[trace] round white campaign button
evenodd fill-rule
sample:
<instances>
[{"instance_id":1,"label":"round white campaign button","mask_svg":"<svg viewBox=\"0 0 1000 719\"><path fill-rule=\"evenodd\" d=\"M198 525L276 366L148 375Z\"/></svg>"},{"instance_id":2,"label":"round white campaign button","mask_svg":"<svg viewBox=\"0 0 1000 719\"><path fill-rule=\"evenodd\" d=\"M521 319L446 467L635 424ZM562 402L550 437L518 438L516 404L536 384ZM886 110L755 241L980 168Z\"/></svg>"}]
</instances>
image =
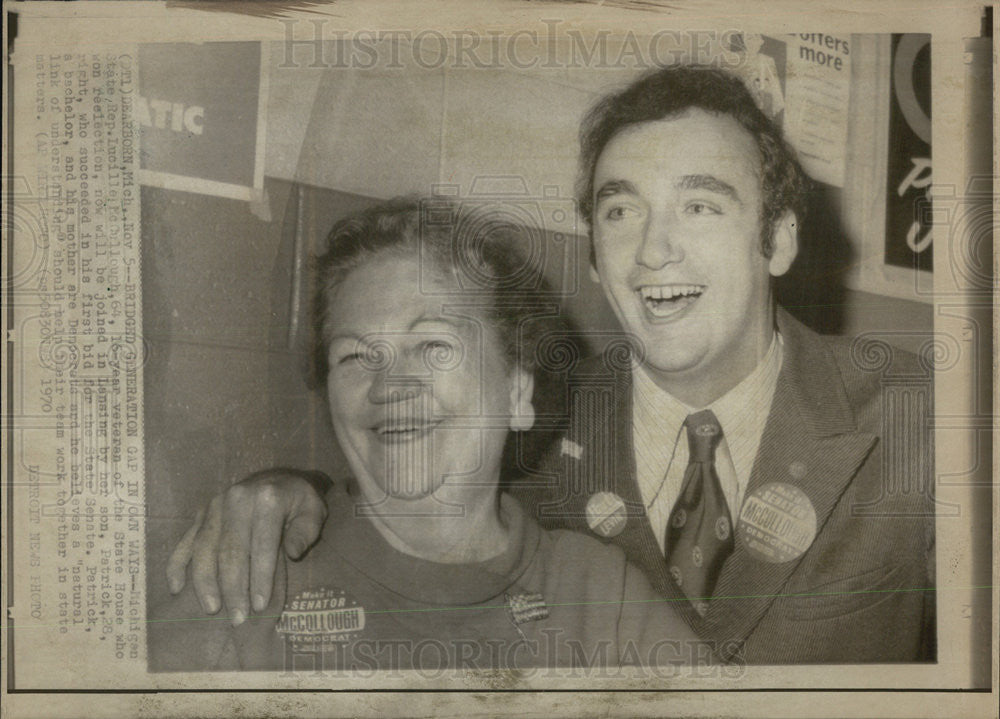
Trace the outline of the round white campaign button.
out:
<instances>
[{"instance_id":1,"label":"round white campaign button","mask_svg":"<svg viewBox=\"0 0 1000 719\"><path fill-rule=\"evenodd\" d=\"M750 554L756 559L772 563L780 563L794 560L806 551L816 537L817 519L814 507L806 494L796 486L781 482L773 482L749 494L742 506L737 531L740 540Z\"/></svg>"},{"instance_id":2,"label":"round white campaign button","mask_svg":"<svg viewBox=\"0 0 1000 719\"><path fill-rule=\"evenodd\" d=\"M616 494L609 492L600 492L593 495L588 501L586 508L586 516L589 528L601 537L614 537L622 532L626 523L626 510L624 501Z\"/></svg>"}]
</instances>

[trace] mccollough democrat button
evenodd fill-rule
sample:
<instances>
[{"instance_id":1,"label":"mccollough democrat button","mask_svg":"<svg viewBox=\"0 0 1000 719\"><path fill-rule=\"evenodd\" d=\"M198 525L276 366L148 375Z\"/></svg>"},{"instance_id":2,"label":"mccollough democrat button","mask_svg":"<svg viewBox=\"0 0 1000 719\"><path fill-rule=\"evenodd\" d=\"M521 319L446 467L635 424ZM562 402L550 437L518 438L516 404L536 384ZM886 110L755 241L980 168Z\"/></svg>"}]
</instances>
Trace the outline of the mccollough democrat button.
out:
<instances>
[{"instance_id":1,"label":"mccollough democrat button","mask_svg":"<svg viewBox=\"0 0 1000 719\"><path fill-rule=\"evenodd\" d=\"M739 538L750 554L760 560L773 563L787 562L797 558L810 546L816 536L817 522L815 510L808 496L797 487L786 483L774 482L760 488L749 495L743 503L737 530Z\"/></svg>"},{"instance_id":2,"label":"mccollough democrat button","mask_svg":"<svg viewBox=\"0 0 1000 719\"><path fill-rule=\"evenodd\" d=\"M600 492L593 495L589 500L586 507L586 514L588 525L592 531L604 537L613 537L621 533L626 523L626 513L625 504L621 497L611 492Z\"/></svg>"},{"instance_id":3,"label":"mccollough democrat button","mask_svg":"<svg viewBox=\"0 0 1000 719\"><path fill-rule=\"evenodd\" d=\"M275 630L288 641L296 652L320 652L333 645L356 639L365 627L365 612L363 607L358 605L344 590L320 588L315 590L302 591L286 603Z\"/></svg>"}]
</instances>

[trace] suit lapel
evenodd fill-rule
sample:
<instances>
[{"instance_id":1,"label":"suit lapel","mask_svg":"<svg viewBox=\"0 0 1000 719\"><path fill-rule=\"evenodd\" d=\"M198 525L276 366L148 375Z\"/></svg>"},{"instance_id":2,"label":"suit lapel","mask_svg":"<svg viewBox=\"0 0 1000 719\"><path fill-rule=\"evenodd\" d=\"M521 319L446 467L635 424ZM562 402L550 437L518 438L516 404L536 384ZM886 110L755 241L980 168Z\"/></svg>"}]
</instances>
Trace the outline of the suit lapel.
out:
<instances>
[{"instance_id":1,"label":"suit lapel","mask_svg":"<svg viewBox=\"0 0 1000 719\"><path fill-rule=\"evenodd\" d=\"M669 577L663 555L649 521L636 477L632 422L632 388L631 371L616 371L612 382L613 392L610 403L591 405L610 409L610 416L595 411L582 426L581 442L589 456L590 469L607 466L611 468L611 476L592 485L598 487L599 491L612 491L626 503L627 518L625 529L611 540L624 550L629 560L641 568L657 592L663 595L696 632L704 633L703 618L695 612L687 598Z\"/></svg>"},{"instance_id":2,"label":"suit lapel","mask_svg":"<svg viewBox=\"0 0 1000 719\"><path fill-rule=\"evenodd\" d=\"M827 519L864 459L874 447L876 435L857 431L854 417L834 360L819 339L780 310L778 320L785 344L785 357L769 415L747 488L746 497L774 481L798 487L810 501L815 512L817 533L822 532ZM742 642L757 625L809 550L789 561L773 563L757 558L740 539L738 529L735 551L725 563L707 615L705 629L709 636L722 642Z\"/></svg>"}]
</instances>

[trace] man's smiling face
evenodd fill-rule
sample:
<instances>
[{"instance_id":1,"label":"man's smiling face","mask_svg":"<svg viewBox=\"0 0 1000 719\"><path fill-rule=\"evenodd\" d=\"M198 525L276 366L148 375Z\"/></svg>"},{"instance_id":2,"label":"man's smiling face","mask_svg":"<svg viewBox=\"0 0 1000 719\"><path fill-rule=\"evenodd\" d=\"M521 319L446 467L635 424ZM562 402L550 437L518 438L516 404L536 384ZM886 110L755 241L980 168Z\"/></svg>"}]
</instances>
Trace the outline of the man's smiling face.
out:
<instances>
[{"instance_id":1,"label":"man's smiling face","mask_svg":"<svg viewBox=\"0 0 1000 719\"><path fill-rule=\"evenodd\" d=\"M784 219L775 233L775 251L769 259L761 253L761 188L759 152L752 136L730 117L692 109L677 117L629 126L608 141L595 166L593 232L597 276L623 327L641 342L647 371L662 387L684 402L697 406L708 405L750 373L767 350L773 335L773 307L769 277L787 271L796 253L794 217Z\"/></svg>"}]
</instances>

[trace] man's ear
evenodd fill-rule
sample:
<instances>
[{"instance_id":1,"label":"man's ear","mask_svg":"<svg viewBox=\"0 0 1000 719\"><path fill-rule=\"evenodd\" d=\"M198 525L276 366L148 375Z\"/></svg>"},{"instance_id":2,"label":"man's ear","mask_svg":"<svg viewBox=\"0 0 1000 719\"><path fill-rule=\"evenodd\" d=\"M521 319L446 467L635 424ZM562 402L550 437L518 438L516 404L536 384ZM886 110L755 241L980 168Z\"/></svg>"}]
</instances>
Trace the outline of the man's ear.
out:
<instances>
[{"instance_id":1,"label":"man's ear","mask_svg":"<svg viewBox=\"0 0 1000 719\"><path fill-rule=\"evenodd\" d=\"M788 210L775 225L772 239L773 251L769 259L769 272L771 276L776 277L783 275L790 269L797 255L798 249L798 241L797 237L798 225L794 212Z\"/></svg>"},{"instance_id":2,"label":"man's ear","mask_svg":"<svg viewBox=\"0 0 1000 719\"><path fill-rule=\"evenodd\" d=\"M594 245L593 230L591 229L589 233L589 275L591 280L596 284L600 284L600 278L596 268L596 253Z\"/></svg>"},{"instance_id":3,"label":"man's ear","mask_svg":"<svg viewBox=\"0 0 1000 719\"><path fill-rule=\"evenodd\" d=\"M514 372L510 395L510 428L514 431L527 431L534 425L535 413L532 401L534 382L533 373L518 367Z\"/></svg>"}]
</instances>

